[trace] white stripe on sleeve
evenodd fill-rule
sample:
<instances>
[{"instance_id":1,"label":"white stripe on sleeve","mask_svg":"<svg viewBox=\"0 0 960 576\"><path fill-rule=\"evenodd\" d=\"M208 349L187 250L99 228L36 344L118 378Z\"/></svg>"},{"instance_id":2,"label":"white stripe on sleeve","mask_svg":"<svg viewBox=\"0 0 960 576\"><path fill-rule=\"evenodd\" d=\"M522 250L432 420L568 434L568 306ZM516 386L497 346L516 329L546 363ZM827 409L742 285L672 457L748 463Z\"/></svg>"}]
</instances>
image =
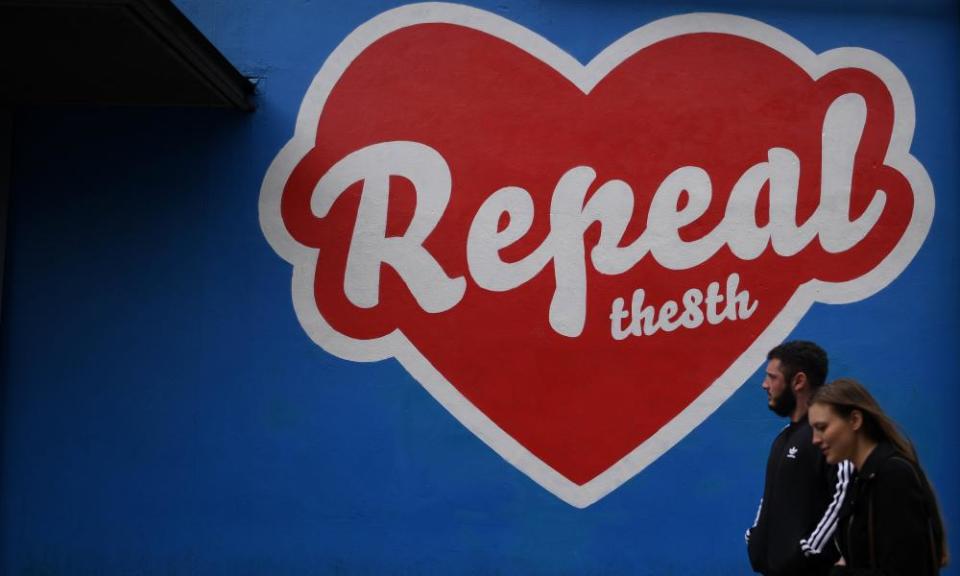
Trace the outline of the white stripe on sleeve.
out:
<instances>
[{"instance_id":1,"label":"white stripe on sleeve","mask_svg":"<svg viewBox=\"0 0 960 576\"><path fill-rule=\"evenodd\" d=\"M805 556L809 556L822 553L825 545L829 542L836 529L840 509L842 505L853 469L851 461L843 461L838 465L837 480L834 493L834 497L817 526L807 539L800 540L801 548Z\"/></svg>"},{"instance_id":2,"label":"white stripe on sleeve","mask_svg":"<svg viewBox=\"0 0 960 576\"><path fill-rule=\"evenodd\" d=\"M761 497L760 503L758 507L755 519L753 524L750 528L746 530L745 535L745 542L749 545L751 531L756 527L759 520L762 509L763 504L763 500Z\"/></svg>"}]
</instances>

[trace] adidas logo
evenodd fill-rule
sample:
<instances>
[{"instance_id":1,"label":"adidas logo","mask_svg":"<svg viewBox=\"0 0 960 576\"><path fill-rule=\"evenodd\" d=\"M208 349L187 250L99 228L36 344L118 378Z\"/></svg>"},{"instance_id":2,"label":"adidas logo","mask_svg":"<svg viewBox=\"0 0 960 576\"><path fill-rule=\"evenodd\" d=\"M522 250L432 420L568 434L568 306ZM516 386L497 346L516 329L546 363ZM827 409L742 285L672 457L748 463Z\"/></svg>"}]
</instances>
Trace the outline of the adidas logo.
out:
<instances>
[{"instance_id":1,"label":"adidas logo","mask_svg":"<svg viewBox=\"0 0 960 576\"><path fill-rule=\"evenodd\" d=\"M795 446L789 449L787 454L787 458L796 459L796 455L799 449Z\"/></svg>"}]
</instances>

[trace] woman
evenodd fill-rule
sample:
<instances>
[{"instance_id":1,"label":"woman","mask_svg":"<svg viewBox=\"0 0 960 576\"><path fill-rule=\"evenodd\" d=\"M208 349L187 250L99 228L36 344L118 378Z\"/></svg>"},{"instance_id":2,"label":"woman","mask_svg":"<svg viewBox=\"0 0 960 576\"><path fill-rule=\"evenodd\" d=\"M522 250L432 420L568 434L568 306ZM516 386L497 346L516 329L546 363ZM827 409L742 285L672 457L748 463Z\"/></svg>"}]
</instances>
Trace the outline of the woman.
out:
<instances>
[{"instance_id":1,"label":"woman","mask_svg":"<svg viewBox=\"0 0 960 576\"><path fill-rule=\"evenodd\" d=\"M813 431L813 442L824 454L830 464L851 460L857 472L840 512L836 535L843 558L834 569L833 575L882 575L919 576L936 575L947 560L947 549L938 505L912 445L863 386L852 379L840 379L817 390L811 399L808 418Z\"/></svg>"}]
</instances>

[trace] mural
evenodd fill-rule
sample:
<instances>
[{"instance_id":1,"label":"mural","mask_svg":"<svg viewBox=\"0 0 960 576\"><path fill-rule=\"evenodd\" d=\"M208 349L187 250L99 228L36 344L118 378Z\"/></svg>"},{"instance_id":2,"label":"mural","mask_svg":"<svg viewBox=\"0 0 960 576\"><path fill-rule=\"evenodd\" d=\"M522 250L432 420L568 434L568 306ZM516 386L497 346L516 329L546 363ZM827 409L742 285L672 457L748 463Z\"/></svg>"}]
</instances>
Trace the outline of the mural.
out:
<instances>
[{"instance_id":1,"label":"mural","mask_svg":"<svg viewBox=\"0 0 960 576\"><path fill-rule=\"evenodd\" d=\"M51 106L14 107L0 347L0 575L280 575L342 574L749 575L744 532L755 520L770 444L787 422L769 410L763 382L766 351L782 339L814 339L830 354L830 376L860 379L912 438L943 509L948 537L960 535L960 389L953 368L960 335L960 123L960 4L952 0L608 2L469 0L473 7L392 0L349 2L173 1L243 75L258 79L254 113L206 109Z\"/></svg>"},{"instance_id":2,"label":"mural","mask_svg":"<svg viewBox=\"0 0 960 576\"><path fill-rule=\"evenodd\" d=\"M394 357L434 398L489 447L553 494L575 507L590 506L645 468L701 423L751 375L769 348L788 336L814 302L847 303L870 297L899 275L923 244L935 209L932 183L910 151L915 123L912 91L897 67L876 52L848 47L817 54L784 32L756 20L721 14L692 14L661 19L629 33L584 65L546 39L501 16L458 4L421 4L389 10L357 28L330 54L303 97L293 138L279 151L265 176L260 193L260 224L273 249L292 265L292 303L304 331L323 349L344 359L365 362Z\"/></svg>"}]
</instances>

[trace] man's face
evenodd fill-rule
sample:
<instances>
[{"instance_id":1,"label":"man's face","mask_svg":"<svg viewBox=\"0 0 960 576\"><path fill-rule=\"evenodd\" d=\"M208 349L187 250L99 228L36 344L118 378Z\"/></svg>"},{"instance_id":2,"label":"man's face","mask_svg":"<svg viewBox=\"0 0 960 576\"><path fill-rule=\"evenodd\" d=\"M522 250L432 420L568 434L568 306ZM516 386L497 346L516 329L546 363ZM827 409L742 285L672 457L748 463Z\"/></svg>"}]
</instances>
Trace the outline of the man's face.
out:
<instances>
[{"instance_id":1,"label":"man's face","mask_svg":"<svg viewBox=\"0 0 960 576\"><path fill-rule=\"evenodd\" d=\"M762 387L768 394L768 407L777 414L781 416L787 416L791 415L796 405L796 400L792 388L786 380L781 367L781 363L779 359L773 359L768 362L765 376Z\"/></svg>"}]
</instances>

